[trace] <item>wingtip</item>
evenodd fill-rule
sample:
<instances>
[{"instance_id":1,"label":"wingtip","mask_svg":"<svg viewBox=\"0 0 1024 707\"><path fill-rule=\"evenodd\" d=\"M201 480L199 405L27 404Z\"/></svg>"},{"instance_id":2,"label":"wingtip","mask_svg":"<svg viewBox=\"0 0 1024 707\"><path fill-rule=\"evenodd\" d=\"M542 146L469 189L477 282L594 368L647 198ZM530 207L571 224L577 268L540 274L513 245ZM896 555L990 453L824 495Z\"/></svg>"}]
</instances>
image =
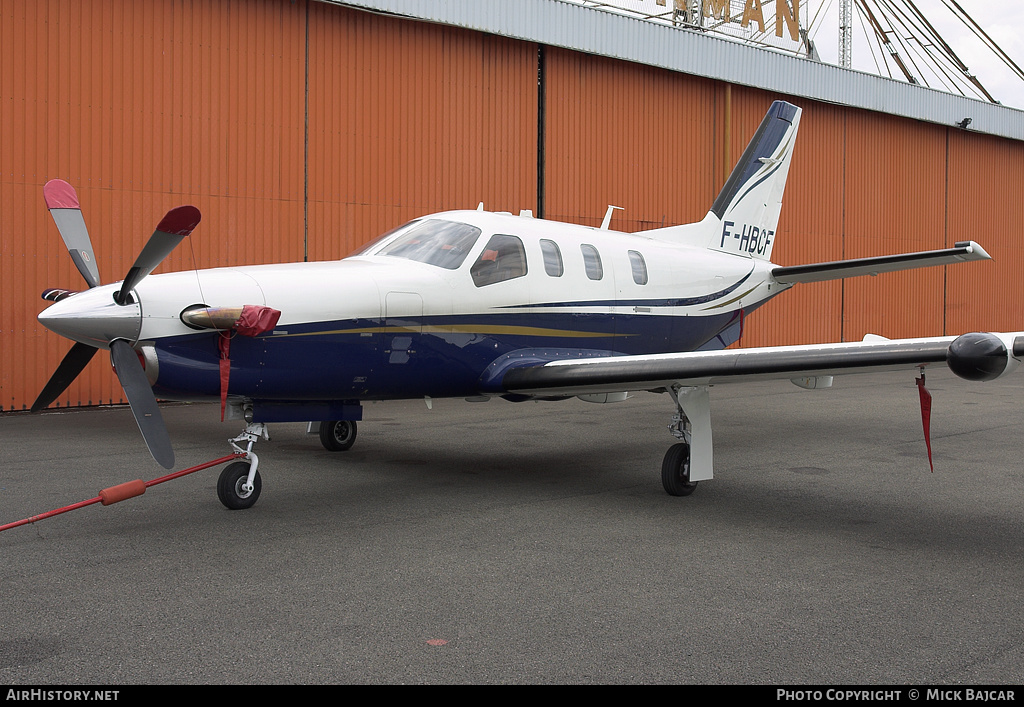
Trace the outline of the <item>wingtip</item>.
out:
<instances>
[{"instance_id":1,"label":"wingtip","mask_svg":"<svg viewBox=\"0 0 1024 707\"><path fill-rule=\"evenodd\" d=\"M54 179L47 182L43 188L44 200L48 209L64 208L75 209L80 209L80 205L76 191L69 183L61 179Z\"/></svg>"},{"instance_id":2,"label":"wingtip","mask_svg":"<svg viewBox=\"0 0 1024 707\"><path fill-rule=\"evenodd\" d=\"M981 245L977 243L972 241L971 243L972 251L976 258L981 259L992 259L992 257Z\"/></svg>"}]
</instances>

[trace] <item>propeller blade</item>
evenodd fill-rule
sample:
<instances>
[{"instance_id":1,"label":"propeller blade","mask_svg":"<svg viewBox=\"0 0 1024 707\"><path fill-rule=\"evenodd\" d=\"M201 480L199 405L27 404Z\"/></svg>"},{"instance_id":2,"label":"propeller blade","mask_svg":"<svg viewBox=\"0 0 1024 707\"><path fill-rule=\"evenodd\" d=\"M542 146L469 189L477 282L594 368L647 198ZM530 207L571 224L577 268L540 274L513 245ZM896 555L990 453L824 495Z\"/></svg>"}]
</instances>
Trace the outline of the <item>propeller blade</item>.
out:
<instances>
[{"instance_id":1,"label":"propeller blade","mask_svg":"<svg viewBox=\"0 0 1024 707\"><path fill-rule=\"evenodd\" d=\"M124 279L120 290L115 296L115 301L122 305L127 302L131 291L169 255L185 236L189 235L202 218L199 210L193 206L187 205L170 210L161 221Z\"/></svg>"},{"instance_id":2,"label":"propeller blade","mask_svg":"<svg viewBox=\"0 0 1024 707\"><path fill-rule=\"evenodd\" d=\"M80 207L76 191L67 181L55 179L46 183L43 188L44 199L53 219L74 263L91 289L101 284L92 245Z\"/></svg>"},{"instance_id":3,"label":"propeller blade","mask_svg":"<svg viewBox=\"0 0 1024 707\"><path fill-rule=\"evenodd\" d=\"M136 352L125 340L119 339L110 342L110 352L115 371L125 393L138 426L154 459L168 470L174 466L174 454L169 435L161 414L154 394L146 378L145 372Z\"/></svg>"},{"instance_id":4,"label":"propeller blade","mask_svg":"<svg viewBox=\"0 0 1024 707\"><path fill-rule=\"evenodd\" d=\"M48 406L59 397L76 378L91 360L97 349L86 344L76 343L68 352L31 407L31 412L36 412Z\"/></svg>"}]
</instances>

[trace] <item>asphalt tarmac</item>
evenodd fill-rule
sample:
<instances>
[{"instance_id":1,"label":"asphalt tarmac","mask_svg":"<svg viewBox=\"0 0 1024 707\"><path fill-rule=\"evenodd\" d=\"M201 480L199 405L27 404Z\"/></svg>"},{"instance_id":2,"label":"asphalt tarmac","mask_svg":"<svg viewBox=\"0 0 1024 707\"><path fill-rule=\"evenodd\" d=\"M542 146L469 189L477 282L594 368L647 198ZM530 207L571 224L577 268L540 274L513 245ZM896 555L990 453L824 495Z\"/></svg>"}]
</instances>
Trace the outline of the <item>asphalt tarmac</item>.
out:
<instances>
[{"instance_id":1,"label":"asphalt tarmac","mask_svg":"<svg viewBox=\"0 0 1024 707\"><path fill-rule=\"evenodd\" d=\"M929 374L935 471L929 471L912 374L839 377L831 390L805 391L785 382L715 387L711 393L717 474L686 499L667 496L659 481L672 407L666 396L643 394L618 404L435 401L367 404L354 449L331 454L299 424L271 425L272 440L259 442L263 495L249 511L228 511L216 498L218 467L152 488L144 495L106 508L98 505L0 533L0 684L623 683L974 685L1021 683L1024 678L1024 474L1021 470L1024 374L976 385L941 371ZM103 487L166 473L150 459L127 408L0 416L0 525L92 497ZM221 423L214 405L171 405L163 408L181 468L223 456L240 423Z\"/></svg>"}]
</instances>

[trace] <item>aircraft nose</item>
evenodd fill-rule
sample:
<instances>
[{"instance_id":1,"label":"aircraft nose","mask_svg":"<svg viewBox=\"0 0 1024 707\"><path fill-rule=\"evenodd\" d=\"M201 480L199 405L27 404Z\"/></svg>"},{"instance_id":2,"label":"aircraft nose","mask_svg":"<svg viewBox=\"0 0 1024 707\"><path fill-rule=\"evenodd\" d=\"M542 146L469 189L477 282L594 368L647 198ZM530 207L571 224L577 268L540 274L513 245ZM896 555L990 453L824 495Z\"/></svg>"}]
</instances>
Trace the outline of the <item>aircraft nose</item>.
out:
<instances>
[{"instance_id":1,"label":"aircraft nose","mask_svg":"<svg viewBox=\"0 0 1024 707\"><path fill-rule=\"evenodd\" d=\"M116 288L102 287L82 292L55 303L39 314L37 318L42 325L60 335L75 341L100 348L109 348L109 343L115 339L123 339L133 343L138 339L141 329L141 306L137 303L118 305L113 301L113 293Z\"/></svg>"}]
</instances>

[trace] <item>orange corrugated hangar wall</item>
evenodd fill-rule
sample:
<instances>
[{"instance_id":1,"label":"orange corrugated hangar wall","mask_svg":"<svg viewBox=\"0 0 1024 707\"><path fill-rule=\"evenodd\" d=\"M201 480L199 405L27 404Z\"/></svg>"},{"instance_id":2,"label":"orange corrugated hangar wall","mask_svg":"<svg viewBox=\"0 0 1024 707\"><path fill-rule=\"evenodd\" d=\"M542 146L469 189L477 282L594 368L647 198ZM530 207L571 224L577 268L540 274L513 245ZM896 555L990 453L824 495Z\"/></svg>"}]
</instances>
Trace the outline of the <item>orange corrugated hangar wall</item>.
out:
<instances>
[{"instance_id":1,"label":"orange corrugated hangar wall","mask_svg":"<svg viewBox=\"0 0 1024 707\"><path fill-rule=\"evenodd\" d=\"M82 283L42 203L41 186L51 178L65 178L78 190L104 282L120 280L166 210L187 202L200 208L204 220L158 271L342 257L389 228L426 213L450 208L531 209L547 218L597 226L608 204L622 206L611 227L628 231L700 220L773 99L784 98L805 108L774 254L785 265L951 246L957 240L976 239L994 256L992 262L799 286L749 317L741 346L857 340L869 332L895 337L1023 328L1022 257L1014 231L1024 220L1024 143L812 101L456 28L386 17L308 0L3 0L0 7L0 397L3 410L27 409L70 345L35 322L45 287L79 288ZM104 356L96 358L56 404L63 407L121 402L122 393Z\"/></svg>"}]
</instances>

